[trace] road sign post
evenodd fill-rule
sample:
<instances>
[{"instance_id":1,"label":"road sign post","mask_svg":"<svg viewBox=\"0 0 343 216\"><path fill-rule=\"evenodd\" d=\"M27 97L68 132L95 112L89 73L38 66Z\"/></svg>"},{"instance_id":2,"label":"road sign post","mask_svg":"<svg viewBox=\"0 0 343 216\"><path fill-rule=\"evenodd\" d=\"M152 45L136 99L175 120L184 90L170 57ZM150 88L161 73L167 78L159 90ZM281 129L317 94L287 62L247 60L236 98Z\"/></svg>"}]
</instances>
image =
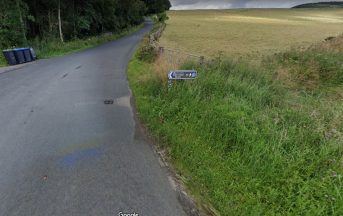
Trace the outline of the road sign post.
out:
<instances>
[{"instance_id":1,"label":"road sign post","mask_svg":"<svg viewBox=\"0 0 343 216\"><path fill-rule=\"evenodd\" d=\"M170 71L168 75L168 83L169 87L171 87L174 81L187 80L192 80L196 79L198 75L197 71L193 70L176 70L174 71Z\"/></svg>"}]
</instances>

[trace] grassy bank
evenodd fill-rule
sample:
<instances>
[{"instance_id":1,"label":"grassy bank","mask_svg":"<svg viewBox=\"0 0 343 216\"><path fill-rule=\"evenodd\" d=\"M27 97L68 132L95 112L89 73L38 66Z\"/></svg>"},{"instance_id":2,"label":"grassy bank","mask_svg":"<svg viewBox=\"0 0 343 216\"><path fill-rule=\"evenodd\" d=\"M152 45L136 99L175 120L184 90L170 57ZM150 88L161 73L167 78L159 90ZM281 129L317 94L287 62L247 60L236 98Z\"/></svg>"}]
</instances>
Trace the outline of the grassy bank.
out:
<instances>
[{"instance_id":1,"label":"grassy bank","mask_svg":"<svg viewBox=\"0 0 343 216\"><path fill-rule=\"evenodd\" d=\"M135 58L131 61L128 71L129 80L135 97L140 118L148 127L151 133L168 152L171 160L178 171L184 178L185 183L198 199L212 204L221 215L343 215L342 183L343 165L342 152L343 134L343 84L342 75L343 49L335 53L330 49L337 47L334 40L332 47L329 42L304 51L293 50L270 58L259 68L251 68L246 64L218 58L213 62L202 66L192 63L184 64L183 68L196 68L199 72L199 78L194 81L178 83L168 90L165 77L156 69L156 65L143 62Z\"/></svg>"},{"instance_id":2,"label":"grassy bank","mask_svg":"<svg viewBox=\"0 0 343 216\"><path fill-rule=\"evenodd\" d=\"M84 39L79 39L68 41L64 43L57 39L48 40L40 41L32 41L28 44L34 48L39 59L52 57L64 55L75 52L92 47L111 41L115 40L119 38L130 34L136 31L142 27L142 25L135 26L124 30L120 33L116 34L111 34L111 33L98 36L95 36ZM0 66L7 66L6 60L1 53L0 62Z\"/></svg>"}]
</instances>

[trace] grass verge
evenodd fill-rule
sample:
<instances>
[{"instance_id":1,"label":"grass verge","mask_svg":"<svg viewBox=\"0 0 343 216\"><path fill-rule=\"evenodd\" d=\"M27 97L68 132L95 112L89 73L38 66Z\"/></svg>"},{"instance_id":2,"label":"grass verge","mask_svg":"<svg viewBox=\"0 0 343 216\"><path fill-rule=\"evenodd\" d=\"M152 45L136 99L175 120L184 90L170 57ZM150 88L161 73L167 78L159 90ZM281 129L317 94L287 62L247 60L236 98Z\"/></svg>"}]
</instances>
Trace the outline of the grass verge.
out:
<instances>
[{"instance_id":1,"label":"grass verge","mask_svg":"<svg viewBox=\"0 0 343 216\"><path fill-rule=\"evenodd\" d=\"M32 41L30 44L35 50L38 58L42 59L47 58L65 55L99 45L103 43L109 42L130 34L136 31L141 28L144 24L132 27L125 29L121 32L116 34L106 34L98 36L95 36L84 39L77 39L69 41L63 43L58 39L39 41ZM7 64L5 59L2 54L0 57L0 67L8 65Z\"/></svg>"},{"instance_id":2,"label":"grass verge","mask_svg":"<svg viewBox=\"0 0 343 216\"><path fill-rule=\"evenodd\" d=\"M160 73L156 73L153 64L142 62L135 56L129 65L128 75L140 118L147 126L152 134L167 151L175 167L184 178L185 183L195 196L200 200L211 203L221 215L343 215L342 183L343 165L342 153L343 133L343 115L342 80L337 78L341 77L343 72L342 66L331 62L342 62L342 55L332 57L331 52L321 52L313 57L312 51L308 50L298 56L306 56L314 62L315 73L319 73L319 78L310 76L293 86L288 86L284 79L275 78L281 68L290 75L290 79L298 80L294 73L302 71L299 67L309 67L302 64L301 59L292 63L288 54L277 56L260 68L252 68L244 64L218 58L209 64L201 65L191 63L185 64L183 68L196 68L200 74L196 81L175 83L169 90ZM319 81L308 88L300 88L312 78ZM333 87L336 91L327 91Z\"/></svg>"},{"instance_id":3,"label":"grass verge","mask_svg":"<svg viewBox=\"0 0 343 216\"><path fill-rule=\"evenodd\" d=\"M7 63L5 58L1 53L0 56L0 67L8 65L7 64Z\"/></svg>"}]
</instances>

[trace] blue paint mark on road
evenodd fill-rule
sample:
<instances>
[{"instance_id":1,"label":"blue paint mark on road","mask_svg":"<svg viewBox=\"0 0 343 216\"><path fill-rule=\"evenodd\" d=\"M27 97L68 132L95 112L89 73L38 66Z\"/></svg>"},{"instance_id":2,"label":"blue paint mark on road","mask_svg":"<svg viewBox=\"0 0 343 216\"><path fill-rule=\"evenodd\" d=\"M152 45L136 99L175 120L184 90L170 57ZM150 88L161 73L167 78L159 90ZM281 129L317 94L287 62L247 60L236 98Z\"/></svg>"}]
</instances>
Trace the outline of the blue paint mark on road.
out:
<instances>
[{"instance_id":1,"label":"blue paint mark on road","mask_svg":"<svg viewBox=\"0 0 343 216\"><path fill-rule=\"evenodd\" d=\"M100 157L103 153L103 151L97 148L94 148L90 149L86 149L74 152L63 157L60 161L60 165L61 165L64 167L71 167L75 165L76 165L76 163L83 160L92 159Z\"/></svg>"}]
</instances>

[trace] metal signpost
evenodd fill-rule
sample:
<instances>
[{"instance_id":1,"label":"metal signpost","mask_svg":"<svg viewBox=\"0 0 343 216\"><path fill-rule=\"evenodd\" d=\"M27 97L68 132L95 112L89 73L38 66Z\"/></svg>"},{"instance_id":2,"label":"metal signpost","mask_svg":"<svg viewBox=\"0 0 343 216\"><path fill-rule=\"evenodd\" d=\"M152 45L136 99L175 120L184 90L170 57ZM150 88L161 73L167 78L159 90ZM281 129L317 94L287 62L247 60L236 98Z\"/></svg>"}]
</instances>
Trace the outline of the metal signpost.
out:
<instances>
[{"instance_id":1,"label":"metal signpost","mask_svg":"<svg viewBox=\"0 0 343 216\"><path fill-rule=\"evenodd\" d=\"M194 80L198 75L197 71L193 70L176 70L174 71L170 71L168 75L168 84L171 88L173 81L180 80Z\"/></svg>"}]
</instances>

